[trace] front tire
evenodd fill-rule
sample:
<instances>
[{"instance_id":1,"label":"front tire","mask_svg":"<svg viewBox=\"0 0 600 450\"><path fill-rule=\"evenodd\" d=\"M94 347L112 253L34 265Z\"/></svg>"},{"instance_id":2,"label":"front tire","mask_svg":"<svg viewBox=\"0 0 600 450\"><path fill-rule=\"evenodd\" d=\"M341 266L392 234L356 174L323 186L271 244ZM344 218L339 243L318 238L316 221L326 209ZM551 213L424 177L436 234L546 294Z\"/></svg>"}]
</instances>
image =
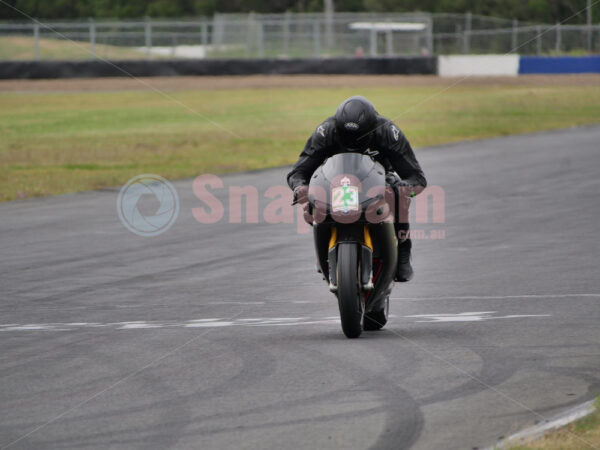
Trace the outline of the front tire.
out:
<instances>
[{"instance_id":1,"label":"front tire","mask_svg":"<svg viewBox=\"0 0 600 450\"><path fill-rule=\"evenodd\" d=\"M363 318L364 310L358 284L358 256L356 244L343 243L338 246L337 271L338 269L337 278L338 284L337 295L343 333L349 338L356 338L360 336L362 331Z\"/></svg>"}]
</instances>

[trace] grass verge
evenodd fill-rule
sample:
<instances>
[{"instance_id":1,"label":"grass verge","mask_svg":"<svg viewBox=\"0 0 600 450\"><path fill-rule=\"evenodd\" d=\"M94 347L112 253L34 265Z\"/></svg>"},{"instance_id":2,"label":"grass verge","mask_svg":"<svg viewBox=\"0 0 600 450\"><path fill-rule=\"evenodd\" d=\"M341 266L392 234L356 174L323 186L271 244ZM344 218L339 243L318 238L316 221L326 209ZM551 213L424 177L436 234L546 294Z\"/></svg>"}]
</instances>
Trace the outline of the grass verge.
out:
<instances>
[{"instance_id":1,"label":"grass verge","mask_svg":"<svg viewBox=\"0 0 600 450\"><path fill-rule=\"evenodd\" d=\"M41 38L38 43L39 47L39 57L43 60L76 60L89 59L92 57L90 43L83 41L69 41L64 39L46 38ZM0 60L33 60L35 56L35 41L33 37L17 36L4 36L0 38ZM97 43L94 48L95 54L99 57L109 59L142 59L146 56L144 52L132 48L101 44Z\"/></svg>"},{"instance_id":2,"label":"grass verge","mask_svg":"<svg viewBox=\"0 0 600 450\"><path fill-rule=\"evenodd\" d=\"M596 410L591 414L579 420L557 430L548 433L540 438L519 446L511 447L511 450L572 450L595 449L600 448L600 396L595 402Z\"/></svg>"},{"instance_id":3,"label":"grass verge","mask_svg":"<svg viewBox=\"0 0 600 450\"><path fill-rule=\"evenodd\" d=\"M381 114L394 119L416 147L427 146L461 140L475 139L600 122L600 90L598 86L556 85L459 85L443 92L439 86L380 86L321 88L268 88L268 76L264 88L171 91L168 98L150 91L85 92L0 92L0 201L116 186L141 173L157 173L169 179L191 177L203 173L220 173L278 166L294 162L306 139L321 120L332 114L339 103L349 95L362 94L371 99Z\"/></svg>"}]
</instances>

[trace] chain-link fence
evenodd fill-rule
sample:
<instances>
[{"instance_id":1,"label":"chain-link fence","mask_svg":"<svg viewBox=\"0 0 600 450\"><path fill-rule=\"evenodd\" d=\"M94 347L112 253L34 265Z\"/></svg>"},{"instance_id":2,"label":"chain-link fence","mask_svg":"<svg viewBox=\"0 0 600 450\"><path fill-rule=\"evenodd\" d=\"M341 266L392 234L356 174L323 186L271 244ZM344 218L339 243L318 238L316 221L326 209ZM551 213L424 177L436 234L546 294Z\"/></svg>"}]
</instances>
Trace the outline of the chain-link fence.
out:
<instances>
[{"instance_id":1,"label":"chain-link fence","mask_svg":"<svg viewBox=\"0 0 600 450\"><path fill-rule=\"evenodd\" d=\"M40 21L0 23L0 60L67 60L91 58L120 59L165 58L283 58L420 55L443 54L485 54L494 53L547 54L592 53L600 52L600 25L541 25L491 17L468 14L438 14L422 13L400 14L363 13L307 14L251 14L218 14L213 17L181 20L126 20L48 22Z\"/></svg>"}]
</instances>

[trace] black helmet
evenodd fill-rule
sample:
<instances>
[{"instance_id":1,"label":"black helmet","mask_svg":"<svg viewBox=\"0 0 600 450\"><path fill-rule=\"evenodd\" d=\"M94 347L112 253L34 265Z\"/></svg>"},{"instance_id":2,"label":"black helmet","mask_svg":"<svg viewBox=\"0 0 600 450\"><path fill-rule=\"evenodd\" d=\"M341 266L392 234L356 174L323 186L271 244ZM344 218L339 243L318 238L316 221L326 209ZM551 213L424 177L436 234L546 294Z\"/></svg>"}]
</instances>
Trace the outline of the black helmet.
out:
<instances>
[{"instance_id":1,"label":"black helmet","mask_svg":"<svg viewBox=\"0 0 600 450\"><path fill-rule=\"evenodd\" d=\"M377 121L377 113L373 105L365 98L361 96L354 96L345 100L338 108L335 117L337 134L339 143L344 147L351 150L364 150L369 147Z\"/></svg>"}]
</instances>

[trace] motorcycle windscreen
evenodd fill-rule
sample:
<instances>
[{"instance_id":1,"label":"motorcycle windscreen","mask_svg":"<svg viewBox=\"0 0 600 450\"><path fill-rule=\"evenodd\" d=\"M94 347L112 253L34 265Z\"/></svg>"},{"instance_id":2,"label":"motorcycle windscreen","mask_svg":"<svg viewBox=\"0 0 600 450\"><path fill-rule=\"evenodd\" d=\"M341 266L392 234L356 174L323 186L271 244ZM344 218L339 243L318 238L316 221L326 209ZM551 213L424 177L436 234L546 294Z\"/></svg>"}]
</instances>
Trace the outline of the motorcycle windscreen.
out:
<instances>
[{"instance_id":1,"label":"motorcycle windscreen","mask_svg":"<svg viewBox=\"0 0 600 450\"><path fill-rule=\"evenodd\" d=\"M385 192L385 169L366 155L347 153L342 153L329 158L314 174L310 183L309 196L313 205L318 212L315 217L324 215L331 214L335 220L344 223L351 223L361 216L368 206L378 198L382 198ZM377 222L382 221L379 216Z\"/></svg>"},{"instance_id":2,"label":"motorcycle windscreen","mask_svg":"<svg viewBox=\"0 0 600 450\"><path fill-rule=\"evenodd\" d=\"M323 175L331 182L337 175L344 174L351 174L358 178L361 182L369 176L375 166L375 162L368 156L360 154L350 153L342 153L333 156L327 160L322 167Z\"/></svg>"}]
</instances>

